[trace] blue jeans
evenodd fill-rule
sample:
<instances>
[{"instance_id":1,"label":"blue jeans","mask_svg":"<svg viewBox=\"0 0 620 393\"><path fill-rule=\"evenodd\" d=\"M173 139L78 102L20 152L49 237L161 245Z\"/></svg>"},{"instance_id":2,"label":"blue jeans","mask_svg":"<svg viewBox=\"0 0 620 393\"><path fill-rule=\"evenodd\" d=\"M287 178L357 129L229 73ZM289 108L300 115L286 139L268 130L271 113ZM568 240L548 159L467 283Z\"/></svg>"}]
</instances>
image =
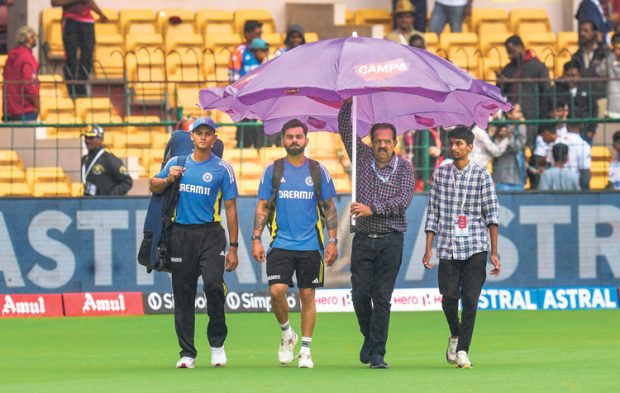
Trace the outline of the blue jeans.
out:
<instances>
[{"instance_id":1,"label":"blue jeans","mask_svg":"<svg viewBox=\"0 0 620 393\"><path fill-rule=\"evenodd\" d=\"M522 184L518 184L500 183L496 183L496 190L499 191L523 191L524 189L524 185Z\"/></svg>"},{"instance_id":2,"label":"blue jeans","mask_svg":"<svg viewBox=\"0 0 620 393\"><path fill-rule=\"evenodd\" d=\"M18 115L5 115L5 121L15 122L16 121L36 121L38 117L38 113L34 112L28 112L30 113L26 113Z\"/></svg>"},{"instance_id":3,"label":"blue jeans","mask_svg":"<svg viewBox=\"0 0 620 393\"><path fill-rule=\"evenodd\" d=\"M452 32L462 32L462 27L466 5L462 6L447 6L436 2L433 9L430 21L430 31L440 35L446 23L449 23Z\"/></svg>"}]
</instances>

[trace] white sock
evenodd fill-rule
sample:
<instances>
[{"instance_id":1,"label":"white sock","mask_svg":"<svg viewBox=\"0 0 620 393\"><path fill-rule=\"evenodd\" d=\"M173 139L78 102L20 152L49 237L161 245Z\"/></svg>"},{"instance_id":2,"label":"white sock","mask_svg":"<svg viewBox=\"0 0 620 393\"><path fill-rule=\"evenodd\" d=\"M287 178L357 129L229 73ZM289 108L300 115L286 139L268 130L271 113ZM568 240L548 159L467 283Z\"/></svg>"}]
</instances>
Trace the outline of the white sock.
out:
<instances>
[{"instance_id":1,"label":"white sock","mask_svg":"<svg viewBox=\"0 0 620 393\"><path fill-rule=\"evenodd\" d=\"M300 352L306 353L310 353L310 348L312 340L312 338L310 337L302 337L302 345L300 349Z\"/></svg>"},{"instance_id":2,"label":"white sock","mask_svg":"<svg viewBox=\"0 0 620 393\"><path fill-rule=\"evenodd\" d=\"M286 323L280 324L280 326L282 333L283 336L288 336L292 335L292 330L289 321L284 322Z\"/></svg>"}]
</instances>

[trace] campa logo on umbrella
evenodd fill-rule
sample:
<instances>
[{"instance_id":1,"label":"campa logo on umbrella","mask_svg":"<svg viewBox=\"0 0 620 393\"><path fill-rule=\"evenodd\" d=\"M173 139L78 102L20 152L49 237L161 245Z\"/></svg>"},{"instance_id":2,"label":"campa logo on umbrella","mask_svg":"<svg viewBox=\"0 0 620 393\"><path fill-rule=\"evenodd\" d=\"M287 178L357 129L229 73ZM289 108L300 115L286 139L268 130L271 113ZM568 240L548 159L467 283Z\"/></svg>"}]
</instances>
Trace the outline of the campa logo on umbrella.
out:
<instances>
[{"instance_id":1,"label":"campa logo on umbrella","mask_svg":"<svg viewBox=\"0 0 620 393\"><path fill-rule=\"evenodd\" d=\"M389 79L409 70L409 63L405 63L403 59L396 59L391 61L379 63L373 63L354 66L354 68L359 77L367 81L373 81Z\"/></svg>"}]
</instances>

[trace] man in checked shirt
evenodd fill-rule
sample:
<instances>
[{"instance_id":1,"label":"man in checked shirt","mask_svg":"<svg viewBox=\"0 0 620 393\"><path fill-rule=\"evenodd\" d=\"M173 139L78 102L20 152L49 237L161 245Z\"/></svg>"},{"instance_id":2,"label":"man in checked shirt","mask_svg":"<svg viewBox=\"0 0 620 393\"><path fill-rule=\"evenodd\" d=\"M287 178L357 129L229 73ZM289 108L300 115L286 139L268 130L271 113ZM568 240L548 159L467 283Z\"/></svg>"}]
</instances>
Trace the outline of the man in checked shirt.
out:
<instances>
[{"instance_id":1,"label":"man in checked shirt","mask_svg":"<svg viewBox=\"0 0 620 393\"><path fill-rule=\"evenodd\" d=\"M356 219L356 225L350 228L355 234L352 246L351 262L352 300L360 328L364 341L360 351L360 361L374 368L388 368L384 358L388 333L392 292L401 265L404 233L407 228L406 211L411 203L414 189L414 178L412 165L406 160L393 153L397 142L396 131L393 125L388 123L379 123L372 126L370 131L372 146L368 146L357 138L357 174L358 200L351 203L351 213ZM351 104L349 100L343 104L338 117L340 134L349 156L352 154L352 141Z\"/></svg>"},{"instance_id":2,"label":"man in checked shirt","mask_svg":"<svg viewBox=\"0 0 620 393\"><path fill-rule=\"evenodd\" d=\"M425 269L431 269L432 244L434 237L438 236L439 271L438 275L439 289L442 296L442 305L451 333L446 354L447 363L456 364L460 368L472 368L468 354L474 326L478 301L486 276L487 251L490 234L491 252L490 260L494 267L489 273L495 276L500 274L501 268L497 248L499 213L499 207L492 179L486 170L471 162L468 156L473 147L474 136L471 130L460 125L449 133L449 148L453 158L453 163L439 168L435 171L429 199L425 229L426 233L426 250L422 261ZM462 313L460 322L458 315L459 298L462 302Z\"/></svg>"}]
</instances>

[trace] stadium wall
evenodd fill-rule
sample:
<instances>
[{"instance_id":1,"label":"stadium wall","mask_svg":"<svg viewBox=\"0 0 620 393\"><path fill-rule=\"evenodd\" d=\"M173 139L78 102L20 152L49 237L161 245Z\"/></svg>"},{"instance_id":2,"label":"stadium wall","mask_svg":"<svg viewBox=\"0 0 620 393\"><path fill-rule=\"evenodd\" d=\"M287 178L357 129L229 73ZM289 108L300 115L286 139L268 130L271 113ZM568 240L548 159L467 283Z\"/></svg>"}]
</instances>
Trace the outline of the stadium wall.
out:
<instances>
[{"instance_id":1,"label":"stadium wall","mask_svg":"<svg viewBox=\"0 0 620 393\"><path fill-rule=\"evenodd\" d=\"M19 294L89 292L169 292L171 287L169 275L161 273L147 274L136 260L148 198L104 198L96 199L0 199L0 293ZM620 198L615 193L590 193L586 194L500 194L501 222L499 245L503 268L502 277L488 279L486 289L588 287L620 287ZM427 195L416 195L412 206L408 211L409 228L405 240L403 263L396 288L436 288L437 270L425 271L420 263L424 250L424 223ZM254 262L251 257L251 236L256 198L238 198L240 224L239 252L240 264L236 272L226 274L224 278L232 291L249 292L266 291L265 265ZM326 272L326 288L350 288L349 268L351 237L348 233L347 217L342 212L348 211L350 196L339 196L336 205L341 213L339 261Z\"/></svg>"}]
</instances>

